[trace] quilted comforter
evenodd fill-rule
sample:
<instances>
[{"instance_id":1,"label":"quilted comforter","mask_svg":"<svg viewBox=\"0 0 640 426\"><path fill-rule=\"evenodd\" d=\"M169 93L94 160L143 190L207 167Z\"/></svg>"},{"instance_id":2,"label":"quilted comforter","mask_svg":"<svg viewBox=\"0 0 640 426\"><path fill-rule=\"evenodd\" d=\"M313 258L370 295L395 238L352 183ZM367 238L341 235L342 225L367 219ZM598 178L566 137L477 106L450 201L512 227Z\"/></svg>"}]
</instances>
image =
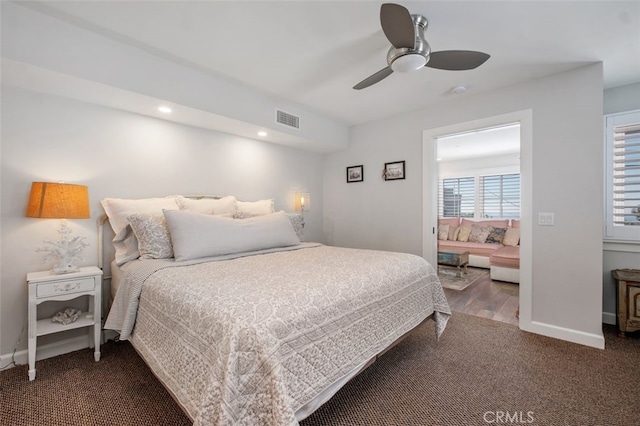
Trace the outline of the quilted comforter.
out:
<instances>
[{"instance_id":1,"label":"quilted comforter","mask_svg":"<svg viewBox=\"0 0 640 426\"><path fill-rule=\"evenodd\" d=\"M297 425L295 412L350 372L363 365L430 315L434 314L436 334L441 335L451 312L434 268L420 257L407 254L305 244L297 248L232 258L210 259L180 263L171 260L135 261L126 264L124 277L105 326L121 332L121 338L129 340L197 425Z\"/></svg>"}]
</instances>

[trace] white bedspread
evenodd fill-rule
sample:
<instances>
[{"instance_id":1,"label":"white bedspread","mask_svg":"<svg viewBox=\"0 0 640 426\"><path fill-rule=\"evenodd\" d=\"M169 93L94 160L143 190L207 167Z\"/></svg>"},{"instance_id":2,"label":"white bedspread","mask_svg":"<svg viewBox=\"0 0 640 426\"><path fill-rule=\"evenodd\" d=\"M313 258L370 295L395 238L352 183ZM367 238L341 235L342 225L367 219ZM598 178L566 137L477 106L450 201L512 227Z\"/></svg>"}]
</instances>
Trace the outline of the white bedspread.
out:
<instances>
[{"instance_id":1,"label":"white bedspread","mask_svg":"<svg viewBox=\"0 0 640 426\"><path fill-rule=\"evenodd\" d=\"M173 394L196 425L296 425L295 412L343 376L377 354L433 313L438 337L445 328L450 310L434 268L418 256L398 253L306 245L297 249L182 266L172 261L139 261L125 265L126 273L105 327L121 330L123 338L129 338L154 372ZM131 314L131 307L136 305L137 316Z\"/></svg>"}]
</instances>

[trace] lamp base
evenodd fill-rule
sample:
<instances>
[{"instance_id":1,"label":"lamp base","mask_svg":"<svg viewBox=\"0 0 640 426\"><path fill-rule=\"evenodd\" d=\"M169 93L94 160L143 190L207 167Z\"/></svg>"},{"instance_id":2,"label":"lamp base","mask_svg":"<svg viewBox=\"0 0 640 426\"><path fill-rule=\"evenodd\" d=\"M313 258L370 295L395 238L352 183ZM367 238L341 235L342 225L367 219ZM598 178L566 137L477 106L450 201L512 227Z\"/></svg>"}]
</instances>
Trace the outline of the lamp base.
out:
<instances>
[{"instance_id":1,"label":"lamp base","mask_svg":"<svg viewBox=\"0 0 640 426\"><path fill-rule=\"evenodd\" d=\"M72 264L60 264L54 266L51 271L54 274L64 274L68 273L77 272L80 270L80 267Z\"/></svg>"}]
</instances>

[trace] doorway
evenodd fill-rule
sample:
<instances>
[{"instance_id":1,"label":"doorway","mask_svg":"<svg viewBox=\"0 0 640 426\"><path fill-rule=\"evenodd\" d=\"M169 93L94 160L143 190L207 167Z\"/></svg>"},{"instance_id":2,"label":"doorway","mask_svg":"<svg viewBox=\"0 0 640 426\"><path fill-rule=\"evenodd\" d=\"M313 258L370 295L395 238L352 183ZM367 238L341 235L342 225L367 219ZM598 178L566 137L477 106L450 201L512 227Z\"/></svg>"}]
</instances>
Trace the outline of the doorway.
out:
<instances>
[{"instance_id":1,"label":"doorway","mask_svg":"<svg viewBox=\"0 0 640 426\"><path fill-rule=\"evenodd\" d=\"M519 320L519 327L526 328L531 322L531 284L532 280L531 265L531 169L532 114L530 110L526 110L479 120L423 131L423 255L432 265L437 265L438 244L437 233L439 216L444 208L444 201L438 202L441 194L440 167L442 150L438 150L438 140L464 140L463 135L479 134L482 130L495 129L513 126L519 134L519 154L515 153L503 154L519 157L519 164L509 166L501 165L496 162L499 155L487 156L490 160L482 160L482 165L476 175L491 176L498 176L503 173L520 170L520 249ZM481 200L476 197L471 205L455 204L462 201L450 196L447 208L459 209L459 214L474 219L488 218L496 215L504 215L505 202L496 206L503 209L500 213L487 204L483 205ZM459 162L457 171L450 167L447 173L460 173L464 162L478 164L478 160L471 160L470 152L475 149L481 151L489 148L465 146L465 143L459 143L451 148L460 151L462 156L467 155L469 159Z\"/></svg>"},{"instance_id":2,"label":"doorway","mask_svg":"<svg viewBox=\"0 0 640 426\"><path fill-rule=\"evenodd\" d=\"M510 123L502 125L437 137L436 143L436 158L438 173L438 273L452 310L512 324L517 324L519 269L517 255L519 251L518 241L513 238L519 234L520 208L520 123ZM450 262L451 252L466 252L463 257L468 263L467 274L454 273L456 268L441 264ZM489 256L494 252L499 256L505 252L516 257L507 260L507 267L491 262ZM471 223L474 231L469 235L458 231L468 229ZM479 235L473 232L483 230Z\"/></svg>"}]
</instances>

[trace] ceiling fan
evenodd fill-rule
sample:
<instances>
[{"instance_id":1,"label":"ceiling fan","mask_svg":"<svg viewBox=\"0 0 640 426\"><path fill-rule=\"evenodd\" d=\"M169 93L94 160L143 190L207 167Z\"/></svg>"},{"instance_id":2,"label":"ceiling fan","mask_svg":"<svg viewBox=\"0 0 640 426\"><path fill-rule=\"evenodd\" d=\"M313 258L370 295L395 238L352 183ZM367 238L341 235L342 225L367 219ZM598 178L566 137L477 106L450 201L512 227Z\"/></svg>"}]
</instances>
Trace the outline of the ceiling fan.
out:
<instances>
[{"instance_id":1,"label":"ceiling fan","mask_svg":"<svg viewBox=\"0 0 640 426\"><path fill-rule=\"evenodd\" d=\"M490 55L482 52L457 50L431 52L431 48L424 37L424 31L429 23L423 15L411 15L406 8L400 5L391 3L386 3L381 6L380 15L381 26L385 35L392 45L387 54L387 60L388 66L361 81L352 88L359 90L379 82L390 75L395 71L400 72L408 72L417 70L423 67L427 67L445 70L468 70L476 68L489 59Z\"/></svg>"}]
</instances>

